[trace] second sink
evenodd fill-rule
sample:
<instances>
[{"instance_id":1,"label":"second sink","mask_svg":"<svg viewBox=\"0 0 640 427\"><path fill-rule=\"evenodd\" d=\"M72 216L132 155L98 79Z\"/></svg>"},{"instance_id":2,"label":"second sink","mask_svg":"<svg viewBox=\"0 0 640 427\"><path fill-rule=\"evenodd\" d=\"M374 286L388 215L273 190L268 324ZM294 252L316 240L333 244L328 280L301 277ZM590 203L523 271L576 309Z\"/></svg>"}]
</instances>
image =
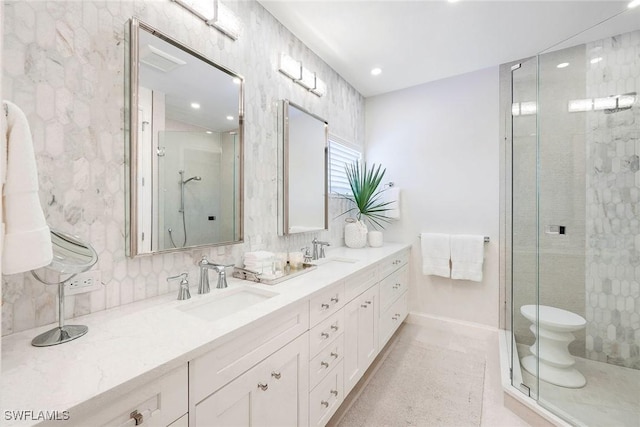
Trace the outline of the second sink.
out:
<instances>
[{"instance_id":1,"label":"second sink","mask_svg":"<svg viewBox=\"0 0 640 427\"><path fill-rule=\"evenodd\" d=\"M230 290L220 295L213 295L205 297L203 301L194 301L177 307L177 309L189 314L208 321L215 321L235 313L239 311L264 301L274 296L278 295L278 293L249 287L242 287Z\"/></svg>"}]
</instances>

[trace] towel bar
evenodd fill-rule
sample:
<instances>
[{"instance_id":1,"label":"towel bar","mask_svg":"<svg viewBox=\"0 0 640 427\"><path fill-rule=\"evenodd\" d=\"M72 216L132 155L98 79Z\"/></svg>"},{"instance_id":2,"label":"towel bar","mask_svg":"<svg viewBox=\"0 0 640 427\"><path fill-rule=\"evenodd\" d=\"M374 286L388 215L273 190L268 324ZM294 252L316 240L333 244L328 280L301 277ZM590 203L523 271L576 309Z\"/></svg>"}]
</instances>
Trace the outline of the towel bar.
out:
<instances>
[{"instance_id":1,"label":"towel bar","mask_svg":"<svg viewBox=\"0 0 640 427\"><path fill-rule=\"evenodd\" d=\"M484 242L486 243L490 242L490 237L488 236L484 236ZM420 236L422 235L418 234L418 238L422 237Z\"/></svg>"}]
</instances>

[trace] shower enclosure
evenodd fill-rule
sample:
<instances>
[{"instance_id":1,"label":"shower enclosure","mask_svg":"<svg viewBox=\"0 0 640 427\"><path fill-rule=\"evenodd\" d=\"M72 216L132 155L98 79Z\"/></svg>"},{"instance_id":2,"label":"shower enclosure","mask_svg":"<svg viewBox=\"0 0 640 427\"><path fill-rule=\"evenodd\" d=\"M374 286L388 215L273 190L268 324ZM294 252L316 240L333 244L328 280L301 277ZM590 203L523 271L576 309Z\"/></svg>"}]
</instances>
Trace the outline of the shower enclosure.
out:
<instances>
[{"instance_id":1,"label":"shower enclosure","mask_svg":"<svg viewBox=\"0 0 640 427\"><path fill-rule=\"evenodd\" d=\"M536 56L501 68L502 100L509 107L504 109L505 150L504 161L505 298L507 302L504 317L510 343L509 350L512 386L554 414L575 425L598 426L638 426L640 420L640 7L624 12ZM574 327L568 348L573 366L586 380L586 384L560 385L556 372L564 364L544 361L555 358L539 341L558 339L556 325L568 319L583 319L582 327ZM548 307L563 310L560 320L548 318ZM533 316L523 316L529 305Z\"/></svg>"}]
</instances>

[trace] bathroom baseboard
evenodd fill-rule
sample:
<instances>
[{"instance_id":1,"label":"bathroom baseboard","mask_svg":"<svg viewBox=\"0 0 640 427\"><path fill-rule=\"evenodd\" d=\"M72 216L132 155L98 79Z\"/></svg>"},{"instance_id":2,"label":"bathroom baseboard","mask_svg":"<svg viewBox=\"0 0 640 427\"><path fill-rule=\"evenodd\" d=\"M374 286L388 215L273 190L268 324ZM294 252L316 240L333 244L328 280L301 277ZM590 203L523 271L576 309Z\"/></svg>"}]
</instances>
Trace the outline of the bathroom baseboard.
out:
<instances>
[{"instance_id":1,"label":"bathroom baseboard","mask_svg":"<svg viewBox=\"0 0 640 427\"><path fill-rule=\"evenodd\" d=\"M495 333L499 330L498 328L483 324L451 318L418 312L411 311L405 321L407 323L415 324L425 326L433 326L434 322L441 322L452 327L458 326L466 328L471 327L481 329Z\"/></svg>"}]
</instances>

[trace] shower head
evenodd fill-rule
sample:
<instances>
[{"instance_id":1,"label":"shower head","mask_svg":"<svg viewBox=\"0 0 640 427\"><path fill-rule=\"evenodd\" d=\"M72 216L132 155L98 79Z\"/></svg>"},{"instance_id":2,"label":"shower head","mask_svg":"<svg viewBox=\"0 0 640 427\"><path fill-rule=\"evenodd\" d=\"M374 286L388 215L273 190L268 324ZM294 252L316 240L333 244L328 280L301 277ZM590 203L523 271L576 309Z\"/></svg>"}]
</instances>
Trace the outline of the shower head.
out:
<instances>
[{"instance_id":1,"label":"shower head","mask_svg":"<svg viewBox=\"0 0 640 427\"><path fill-rule=\"evenodd\" d=\"M194 176L190 178L188 178L188 179L184 181L184 185L185 184L193 180L200 181L203 179L199 176Z\"/></svg>"}]
</instances>

